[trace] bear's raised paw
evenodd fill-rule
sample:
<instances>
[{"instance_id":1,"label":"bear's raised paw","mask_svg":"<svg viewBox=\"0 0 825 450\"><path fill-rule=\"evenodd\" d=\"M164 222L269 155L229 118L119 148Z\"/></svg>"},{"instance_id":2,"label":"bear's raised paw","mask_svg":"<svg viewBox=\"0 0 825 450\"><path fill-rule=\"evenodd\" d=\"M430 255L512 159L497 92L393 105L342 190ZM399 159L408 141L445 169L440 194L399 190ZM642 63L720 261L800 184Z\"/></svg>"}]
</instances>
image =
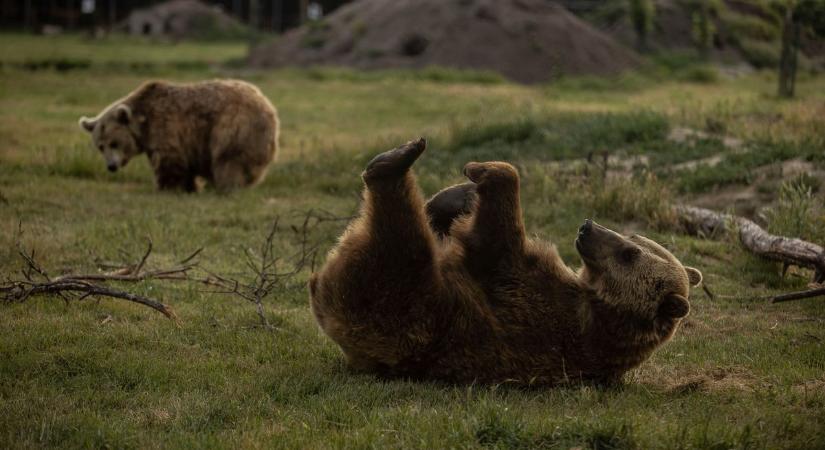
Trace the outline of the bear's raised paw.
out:
<instances>
[{"instance_id":1,"label":"bear's raised paw","mask_svg":"<svg viewBox=\"0 0 825 450\"><path fill-rule=\"evenodd\" d=\"M367 181L398 177L405 174L426 148L426 141L423 137L419 139L409 142L392 150L387 151L376 156L369 163L361 176Z\"/></svg>"}]
</instances>

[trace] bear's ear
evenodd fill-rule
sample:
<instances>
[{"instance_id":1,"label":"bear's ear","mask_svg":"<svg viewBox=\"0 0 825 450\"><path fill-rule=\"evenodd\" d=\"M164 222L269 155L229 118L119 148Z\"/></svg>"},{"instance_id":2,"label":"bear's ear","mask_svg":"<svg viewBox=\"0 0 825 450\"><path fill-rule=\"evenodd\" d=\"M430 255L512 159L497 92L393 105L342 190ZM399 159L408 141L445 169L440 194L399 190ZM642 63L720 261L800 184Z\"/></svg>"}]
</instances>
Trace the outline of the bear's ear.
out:
<instances>
[{"instance_id":1,"label":"bear's ear","mask_svg":"<svg viewBox=\"0 0 825 450\"><path fill-rule=\"evenodd\" d=\"M119 104L116 108L114 112L114 116L118 123L122 125L128 125L131 120L132 112L130 107L124 104Z\"/></svg>"},{"instance_id":2,"label":"bear's ear","mask_svg":"<svg viewBox=\"0 0 825 450\"><path fill-rule=\"evenodd\" d=\"M668 294L659 306L658 311L658 315L663 318L678 319L687 316L690 310L690 304L686 298L677 294Z\"/></svg>"},{"instance_id":3,"label":"bear's ear","mask_svg":"<svg viewBox=\"0 0 825 450\"><path fill-rule=\"evenodd\" d=\"M92 132L96 123L96 120L88 118L84 116L80 118L78 122L81 127L82 128L88 132Z\"/></svg>"},{"instance_id":4,"label":"bear's ear","mask_svg":"<svg viewBox=\"0 0 825 450\"><path fill-rule=\"evenodd\" d=\"M699 270L692 267L684 266L685 269L688 275L689 281L692 287L696 287L701 283L703 279L703 275Z\"/></svg>"}]
</instances>

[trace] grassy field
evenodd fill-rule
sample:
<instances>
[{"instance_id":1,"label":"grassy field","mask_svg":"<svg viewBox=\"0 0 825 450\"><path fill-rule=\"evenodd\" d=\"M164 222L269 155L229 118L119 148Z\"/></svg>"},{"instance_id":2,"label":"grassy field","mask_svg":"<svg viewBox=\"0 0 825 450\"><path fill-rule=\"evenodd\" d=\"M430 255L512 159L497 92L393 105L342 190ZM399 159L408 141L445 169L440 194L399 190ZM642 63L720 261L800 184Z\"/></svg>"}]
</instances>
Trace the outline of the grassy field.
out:
<instances>
[{"instance_id":1,"label":"grassy field","mask_svg":"<svg viewBox=\"0 0 825 450\"><path fill-rule=\"evenodd\" d=\"M427 448L825 448L825 304L820 298L771 306L762 296L804 288L810 273L794 269L783 279L780 267L748 255L732 239L704 240L673 233L667 209L674 202L712 201L719 191L756 189L772 208L770 228L821 242L825 237L823 194L815 177L785 176L783 161L797 162L811 172L825 166L825 77L804 76L797 101L774 99L775 79L764 72L734 80L680 77L681 68L628 75L617 80L569 79L550 86L521 87L488 75L433 69L417 74L400 72L362 73L336 69L247 72L215 66L244 56L242 44L171 45L128 40L94 42L81 37L41 38L0 34L3 51L0 72L0 276L20 278L18 244L31 251L50 274L97 270L96 261L137 261L150 237L155 246L148 267L168 266L203 246L199 264L212 271L246 280L245 249L258 250L273 220L281 219L274 245L286 271L301 239L295 231L310 208L346 217L356 210L362 167L375 153L420 135L430 137L430 148L415 168L426 195L459 180L462 164L473 159L505 159L518 164L523 176L523 199L528 232L556 242L563 257L574 267L579 264L572 242L580 221L589 216L620 230L643 233L663 243L686 264L700 268L717 298L712 301L698 289L691 294L692 312L677 336L616 388L521 389L508 386L462 386L382 380L347 372L337 347L320 333L309 312L305 269L266 299L266 313L275 330L261 328L253 305L237 297L209 293L197 284L150 281L117 287L162 300L174 308L182 323L178 326L152 310L118 300L92 299L66 304L58 297L33 298L22 304L0 305L0 448L62 447ZM241 77L256 83L278 108L282 119L282 150L265 183L253 189L222 196L210 190L197 195L156 192L146 158L137 158L122 172L110 175L76 123L78 116L93 114L149 77L186 81L225 76ZM622 162L644 157L649 168L616 169L604 179L581 158L606 151ZM311 228L307 237L325 252L346 224L329 220ZM679 142L671 138L672 130L685 127L720 132L745 143L731 148L717 134ZM713 157L722 162L675 170L673 165ZM58 66L58 60L85 61L80 65Z\"/></svg>"}]
</instances>

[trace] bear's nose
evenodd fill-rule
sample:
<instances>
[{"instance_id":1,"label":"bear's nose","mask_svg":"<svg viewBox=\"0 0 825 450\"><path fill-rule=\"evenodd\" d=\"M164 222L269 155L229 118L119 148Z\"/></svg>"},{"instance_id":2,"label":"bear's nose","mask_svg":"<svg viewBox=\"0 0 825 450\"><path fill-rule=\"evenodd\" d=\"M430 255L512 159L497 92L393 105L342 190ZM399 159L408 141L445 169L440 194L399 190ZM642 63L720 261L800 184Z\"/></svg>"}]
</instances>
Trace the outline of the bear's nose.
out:
<instances>
[{"instance_id":1,"label":"bear's nose","mask_svg":"<svg viewBox=\"0 0 825 450\"><path fill-rule=\"evenodd\" d=\"M579 235L583 235L588 233L592 228L592 220L590 219L586 219L584 223L579 229Z\"/></svg>"},{"instance_id":2,"label":"bear's nose","mask_svg":"<svg viewBox=\"0 0 825 450\"><path fill-rule=\"evenodd\" d=\"M107 169L111 172L116 172L118 168L116 163L110 163L108 164L107 165Z\"/></svg>"}]
</instances>

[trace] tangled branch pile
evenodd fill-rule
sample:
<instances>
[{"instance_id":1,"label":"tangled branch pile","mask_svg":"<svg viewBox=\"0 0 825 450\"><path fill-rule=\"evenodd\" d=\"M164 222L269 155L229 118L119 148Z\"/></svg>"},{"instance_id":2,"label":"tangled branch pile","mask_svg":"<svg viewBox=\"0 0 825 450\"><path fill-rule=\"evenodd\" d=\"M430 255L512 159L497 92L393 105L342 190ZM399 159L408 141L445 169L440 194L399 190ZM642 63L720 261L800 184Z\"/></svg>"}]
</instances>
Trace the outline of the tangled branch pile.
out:
<instances>
[{"instance_id":1,"label":"tangled branch pile","mask_svg":"<svg viewBox=\"0 0 825 450\"><path fill-rule=\"evenodd\" d=\"M227 294L242 298L254 304L262 325L269 329L273 328L266 318L264 300L275 293L305 268L314 269L320 242L310 242L309 236L311 231L323 222L349 221L352 217L340 217L322 210L309 210L303 214L301 225L290 227L296 238L297 253L287 258L281 258L274 249L275 237L279 230L279 219L275 219L257 254L250 250L245 251L246 265L250 275L247 280L240 280L213 272L201 266L196 259L204 248L198 249L172 267L147 270L146 264L153 250L152 240L148 242L147 248L138 262L134 264L109 265L106 272L86 274L69 274L52 277L36 259L34 251L28 252L19 245L18 253L25 263L20 278L14 279L10 277L0 283L0 303L22 303L33 297L48 295L57 296L67 303L95 297L106 297L124 300L150 307L178 323L178 317L170 306L160 301L108 286L112 282L139 282L151 280L191 282L213 287L208 293Z\"/></svg>"}]
</instances>

